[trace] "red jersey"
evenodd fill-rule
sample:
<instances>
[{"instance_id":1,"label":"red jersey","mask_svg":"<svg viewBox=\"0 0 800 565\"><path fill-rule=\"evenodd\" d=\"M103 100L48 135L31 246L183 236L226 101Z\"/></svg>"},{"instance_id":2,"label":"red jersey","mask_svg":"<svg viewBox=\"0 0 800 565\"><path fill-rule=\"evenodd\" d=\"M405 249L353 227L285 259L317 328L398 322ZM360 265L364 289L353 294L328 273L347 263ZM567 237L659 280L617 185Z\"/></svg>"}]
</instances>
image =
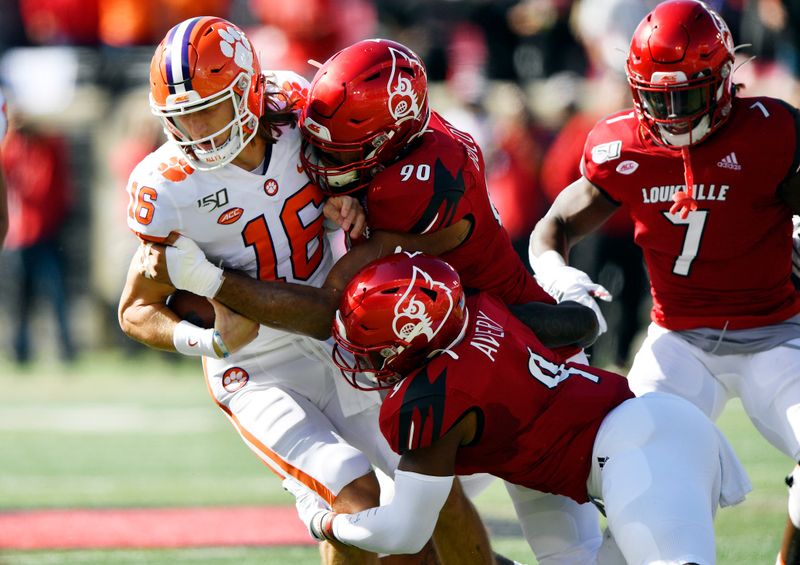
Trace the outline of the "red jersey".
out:
<instances>
[{"instance_id":1,"label":"red jersey","mask_svg":"<svg viewBox=\"0 0 800 565\"><path fill-rule=\"evenodd\" d=\"M478 431L473 443L457 449L456 474L488 473L525 487L568 496L579 502L588 501L586 483L590 470L593 445L600 424L612 409L633 396L624 377L597 368L566 362L563 357L544 347L529 328L515 318L496 297L482 293L467 299L469 321L465 338L450 351L455 355L441 354L400 382L383 401L380 416L380 426L392 449L401 454L408 450L424 448L445 434L467 414L474 411L478 418Z\"/></svg>"},{"instance_id":2,"label":"red jersey","mask_svg":"<svg viewBox=\"0 0 800 565\"><path fill-rule=\"evenodd\" d=\"M506 303L555 302L536 282L515 251L488 194L482 151L470 135L455 128L433 111L430 122L417 147L376 175L370 184L366 199L369 229L420 234L441 230L467 217L472 223L472 230L462 245L440 256L457 270L465 287L487 291L497 295Z\"/></svg>"},{"instance_id":3,"label":"red jersey","mask_svg":"<svg viewBox=\"0 0 800 565\"><path fill-rule=\"evenodd\" d=\"M585 177L614 201L626 205L635 224L635 242L642 248L650 277L653 302L652 321L673 331L701 327L743 329L778 323L800 312L800 298L791 281L791 209L776 193L783 180L797 171L800 164L798 111L781 101L765 97L734 98L730 117L725 125L705 141L689 150L694 179L694 197L699 207L684 220L669 213L674 192L685 189L683 162L680 152L657 145L641 134L633 110L620 111L598 122L587 137L582 164Z\"/></svg>"}]
</instances>

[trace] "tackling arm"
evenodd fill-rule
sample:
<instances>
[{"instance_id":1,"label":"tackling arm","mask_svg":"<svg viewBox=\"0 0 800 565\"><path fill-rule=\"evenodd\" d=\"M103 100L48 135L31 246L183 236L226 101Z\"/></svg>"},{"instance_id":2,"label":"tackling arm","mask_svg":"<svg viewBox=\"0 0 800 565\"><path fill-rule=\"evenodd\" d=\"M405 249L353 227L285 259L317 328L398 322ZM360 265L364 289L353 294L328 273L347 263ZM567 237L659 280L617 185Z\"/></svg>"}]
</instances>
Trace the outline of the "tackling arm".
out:
<instances>
[{"instance_id":1,"label":"tackling arm","mask_svg":"<svg viewBox=\"0 0 800 565\"><path fill-rule=\"evenodd\" d=\"M224 280L215 298L234 310L242 313L264 325L325 340L329 337L333 319L341 297L341 292L352 277L369 262L395 252L397 247L410 251L421 251L434 255L443 253L459 245L469 232L470 225L467 219L435 233L424 235L377 231L367 241L352 248L334 265L321 289L305 285L268 281L260 281L244 275L226 271Z\"/></svg>"},{"instance_id":2,"label":"tackling arm","mask_svg":"<svg viewBox=\"0 0 800 565\"><path fill-rule=\"evenodd\" d=\"M408 251L422 251L435 255L443 253L461 243L467 236L470 226L468 220L463 220L445 229L424 235L377 231L370 239L348 251L334 266L322 288L292 283L259 280L227 270L221 278L221 270L209 263L197 245L184 237L172 241L176 247L151 246L148 263L137 270L155 281L206 296L211 296L232 309L263 325L282 330L307 335L323 340L329 338L335 312L339 305L341 292L354 274L369 262L392 253L398 246ZM202 289L195 286L200 279L220 282L219 286L204 284ZM214 287L211 294L205 289Z\"/></svg>"},{"instance_id":3,"label":"tackling arm","mask_svg":"<svg viewBox=\"0 0 800 565\"><path fill-rule=\"evenodd\" d=\"M460 445L469 441L474 433L474 422L465 417L445 435L427 447L408 451L402 456L395 477L395 494L391 503L354 514L336 514L325 511L317 513L311 521L310 527L312 534L319 539L333 539L371 551L390 554L417 553L432 535L442 508L450 493L454 478L456 453Z\"/></svg>"},{"instance_id":4,"label":"tackling arm","mask_svg":"<svg viewBox=\"0 0 800 565\"><path fill-rule=\"evenodd\" d=\"M368 241L361 245L356 246L338 261L329 274L325 284L326 287L342 290L349 280L365 265L371 261L393 253L399 247L406 251L413 252L417 251L436 256L446 253L459 245L468 237L471 227L471 222L465 218L456 223L443 229L427 234L420 234L380 231L374 232Z\"/></svg>"},{"instance_id":5,"label":"tackling arm","mask_svg":"<svg viewBox=\"0 0 800 565\"><path fill-rule=\"evenodd\" d=\"M306 285L273 281L261 281L239 273L226 271L223 283L215 298L237 312L243 312L250 318L266 326L286 331L310 336L323 341L330 337L332 321L340 300L340 291L332 288L319 288Z\"/></svg>"},{"instance_id":6,"label":"tackling arm","mask_svg":"<svg viewBox=\"0 0 800 565\"><path fill-rule=\"evenodd\" d=\"M598 319L591 308L572 301L567 301L554 305L539 303L516 304L508 306L514 315L533 330L539 340L548 348L554 348L571 345L575 345L584 348L590 346L597 338L599 334L599 326Z\"/></svg>"}]
</instances>

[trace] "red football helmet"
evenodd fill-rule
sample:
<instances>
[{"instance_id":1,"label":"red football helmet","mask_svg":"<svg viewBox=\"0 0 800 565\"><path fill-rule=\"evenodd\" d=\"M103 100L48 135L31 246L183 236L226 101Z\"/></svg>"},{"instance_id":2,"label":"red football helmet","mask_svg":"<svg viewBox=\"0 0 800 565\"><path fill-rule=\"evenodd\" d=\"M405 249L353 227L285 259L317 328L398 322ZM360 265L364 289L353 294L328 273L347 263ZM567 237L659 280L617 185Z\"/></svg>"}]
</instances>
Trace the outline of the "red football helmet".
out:
<instances>
[{"instance_id":1,"label":"red football helmet","mask_svg":"<svg viewBox=\"0 0 800 565\"><path fill-rule=\"evenodd\" d=\"M374 390L392 387L414 369L422 366L428 357L454 344L463 332L467 320L463 289L458 275L452 267L442 260L425 254L400 252L374 261L361 270L347 285L333 324L332 334L336 342L332 353L334 362L351 385L362 390Z\"/></svg>"},{"instance_id":2,"label":"red football helmet","mask_svg":"<svg viewBox=\"0 0 800 565\"><path fill-rule=\"evenodd\" d=\"M658 143L678 147L699 143L724 123L730 111L733 94L732 71L734 48L730 30L720 16L703 3L695 0L669 0L660 4L641 21L633 35L625 71L632 90L636 114L643 127Z\"/></svg>"},{"instance_id":3,"label":"red football helmet","mask_svg":"<svg viewBox=\"0 0 800 565\"><path fill-rule=\"evenodd\" d=\"M211 170L231 162L256 134L260 117L264 110L264 81L257 56L243 31L233 24L221 18L207 16L187 19L172 28L158 46L152 59L150 70L150 104L152 112L161 118L167 137L176 143L194 168L202 170ZM175 122L174 117L199 111L224 102L233 106L233 119L222 129L202 139L193 139ZM228 131L226 141L218 146L213 139Z\"/></svg>"},{"instance_id":4,"label":"red football helmet","mask_svg":"<svg viewBox=\"0 0 800 565\"><path fill-rule=\"evenodd\" d=\"M417 55L401 44L383 39L372 39L359 42L336 53L317 72L310 88L308 100L300 119L304 142L301 158L308 175L328 194L347 194L366 186L377 168L395 160L410 143L424 132L430 116L425 66Z\"/></svg>"}]
</instances>

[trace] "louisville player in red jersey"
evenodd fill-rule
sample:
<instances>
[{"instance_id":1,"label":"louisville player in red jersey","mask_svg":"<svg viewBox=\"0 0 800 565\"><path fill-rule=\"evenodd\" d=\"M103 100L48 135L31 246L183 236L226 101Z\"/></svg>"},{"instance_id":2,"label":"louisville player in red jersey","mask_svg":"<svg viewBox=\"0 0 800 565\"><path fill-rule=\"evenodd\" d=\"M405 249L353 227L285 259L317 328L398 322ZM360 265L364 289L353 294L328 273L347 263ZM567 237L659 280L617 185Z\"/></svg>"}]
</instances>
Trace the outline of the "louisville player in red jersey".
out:
<instances>
[{"instance_id":1,"label":"louisville player in red jersey","mask_svg":"<svg viewBox=\"0 0 800 565\"><path fill-rule=\"evenodd\" d=\"M518 303L513 312L526 320L550 346L569 346L564 352L575 353L597 336L597 319L587 307L565 303L555 306L518 258L489 200L481 151L469 134L456 130L429 108L427 82L423 62L405 46L388 40L368 40L354 44L331 57L315 75L300 122L306 141L302 157L305 170L329 195L352 194L364 197L370 228L370 238L352 248L332 269L322 289L275 284L227 273L215 298L236 311L246 312L260 323L327 339L341 290L355 272L371 260L393 252L397 246L443 256L459 269L467 286L495 293L507 302ZM538 503L530 505L531 518L536 513L543 523L536 553L543 565L582 564L592 560L601 540L595 509L562 497L543 495ZM152 256L163 261L150 275L160 277L168 270L168 282L179 288L193 290L194 266L208 262L184 239L178 248L167 249L168 269L157 248Z\"/></svg>"},{"instance_id":2,"label":"louisville player in red jersey","mask_svg":"<svg viewBox=\"0 0 800 565\"><path fill-rule=\"evenodd\" d=\"M656 390L683 395L715 420L731 396L739 396L753 424L770 443L797 462L800 456L800 298L791 281L792 213L800 212L800 113L784 101L765 97L738 97L733 80L734 47L726 23L703 3L689 0L663 1L640 23L633 36L626 67L635 106L599 120L587 138L582 165L583 177L565 189L532 233L530 252L535 274L549 292L585 293L586 275L566 265L569 248L624 206L635 223L635 242L642 248L650 277L653 302L650 328L627 376L636 395ZM789 522L778 563L800 565L800 484L800 466L789 476Z\"/></svg>"},{"instance_id":3,"label":"louisville player in red jersey","mask_svg":"<svg viewBox=\"0 0 800 565\"><path fill-rule=\"evenodd\" d=\"M536 282L514 250L489 197L482 151L470 134L455 128L429 107L425 68L417 56L403 45L388 40L365 40L348 47L331 57L317 72L310 88L308 102L302 113L301 125L306 145L302 157L307 173L328 194L350 194L360 196L365 204L370 235L375 238L378 232L417 234L441 234L436 238L442 242L439 255L457 269L467 286L492 292L509 304L535 301L554 302Z\"/></svg>"},{"instance_id":4,"label":"louisville player in red jersey","mask_svg":"<svg viewBox=\"0 0 800 565\"><path fill-rule=\"evenodd\" d=\"M713 564L715 560L713 517L718 505L739 502L750 488L747 478L726 440L696 406L674 395L655 392L636 399L621 375L571 362L543 346L532 331L512 315L501 301L486 292L466 297L457 273L443 260L418 253L398 253L370 263L346 286L334 326L334 359L349 383L364 390L389 389L381 408L380 423L383 434L401 457L393 502L354 515L329 512L311 490L292 482L299 510L315 539L334 539L373 551L412 552L428 537L456 474L487 472L506 480L527 537L533 534L523 509L530 489L561 494L582 503L591 500L604 504L608 522L627 563Z\"/></svg>"},{"instance_id":5,"label":"louisville player in red jersey","mask_svg":"<svg viewBox=\"0 0 800 565\"><path fill-rule=\"evenodd\" d=\"M412 241L402 244L403 249L428 251L448 261L459 273L467 287L492 292L507 304L552 303L519 258L490 199L482 150L469 133L457 129L429 107L426 72L422 61L404 45L379 38L358 42L329 58L316 73L300 120L305 146L301 157L308 175L326 192L332 195L348 194L360 197L367 212L369 240L363 253L358 245L332 268L331 276L340 285L349 280L356 269L364 265L364 252L374 258L394 251L399 235ZM528 504L530 516L538 515L541 522L534 530L541 534L535 543L538 560L544 565L591 562L600 540L594 508L579 507L564 498L543 495L538 504ZM564 523L554 526L553 519L557 514ZM541 324L541 320L528 316L528 322ZM579 354L579 348L568 348L569 354ZM592 300L585 305L597 308Z\"/></svg>"}]
</instances>

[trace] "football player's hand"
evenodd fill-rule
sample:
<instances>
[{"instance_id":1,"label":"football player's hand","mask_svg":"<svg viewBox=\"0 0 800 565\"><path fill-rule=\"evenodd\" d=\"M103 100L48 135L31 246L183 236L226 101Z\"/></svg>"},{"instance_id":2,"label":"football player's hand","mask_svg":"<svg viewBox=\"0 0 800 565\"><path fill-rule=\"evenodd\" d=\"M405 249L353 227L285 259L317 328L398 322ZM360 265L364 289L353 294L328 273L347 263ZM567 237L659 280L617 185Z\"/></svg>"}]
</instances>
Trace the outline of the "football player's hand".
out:
<instances>
[{"instance_id":1,"label":"football player's hand","mask_svg":"<svg viewBox=\"0 0 800 565\"><path fill-rule=\"evenodd\" d=\"M793 228L792 238L793 242L792 261L792 268L794 276L800 281L800 216L796 215L792 216Z\"/></svg>"},{"instance_id":2,"label":"football player's hand","mask_svg":"<svg viewBox=\"0 0 800 565\"><path fill-rule=\"evenodd\" d=\"M592 309L597 317L599 329L598 336L607 331L607 324L596 300L598 299L608 302L612 300L610 292L601 285L594 283L586 273L565 264L562 257L556 251L549 251L537 258L531 260L537 280L544 290L558 302L573 301Z\"/></svg>"},{"instance_id":3,"label":"football player's hand","mask_svg":"<svg viewBox=\"0 0 800 565\"><path fill-rule=\"evenodd\" d=\"M204 253L194 241L184 236L178 236L172 245L157 249L159 256L152 270L154 277L163 277L165 272L169 283L177 289L186 290L198 295L213 298L217 293L223 281L223 270L209 262ZM161 254L165 255L165 261L161 261Z\"/></svg>"},{"instance_id":4,"label":"football player's hand","mask_svg":"<svg viewBox=\"0 0 800 565\"><path fill-rule=\"evenodd\" d=\"M254 340L258 336L259 324L248 318L237 313L215 300L210 300L215 312L215 319L214 328L219 334L222 339L224 350L219 353L227 354L234 353Z\"/></svg>"},{"instance_id":5,"label":"football player's hand","mask_svg":"<svg viewBox=\"0 0 800 565\"><path fill-rule=\"evenodd\" d=\"M323 207L323 213L325 217L349 233L351 239L357 239L361 237L364 232L366 225L366 214L363 208L356 198L346 195L334 196L327 198Z\"/></svg>"},{"instance_id":6,"label":"football player's hand","mask_svg":"<svg viewBox=\"0 0 800 565\"><path fill-rule=\"evenodd\" d=\"M295 497L296 509L301 520L308 529L313 538L319 541L323 541L328 538L325 532L324 523L329 522L333 514L330 510L326 502L313 491L292 477L286 477L282 483L282 487Z\"/></svg>"}]
</instances>

